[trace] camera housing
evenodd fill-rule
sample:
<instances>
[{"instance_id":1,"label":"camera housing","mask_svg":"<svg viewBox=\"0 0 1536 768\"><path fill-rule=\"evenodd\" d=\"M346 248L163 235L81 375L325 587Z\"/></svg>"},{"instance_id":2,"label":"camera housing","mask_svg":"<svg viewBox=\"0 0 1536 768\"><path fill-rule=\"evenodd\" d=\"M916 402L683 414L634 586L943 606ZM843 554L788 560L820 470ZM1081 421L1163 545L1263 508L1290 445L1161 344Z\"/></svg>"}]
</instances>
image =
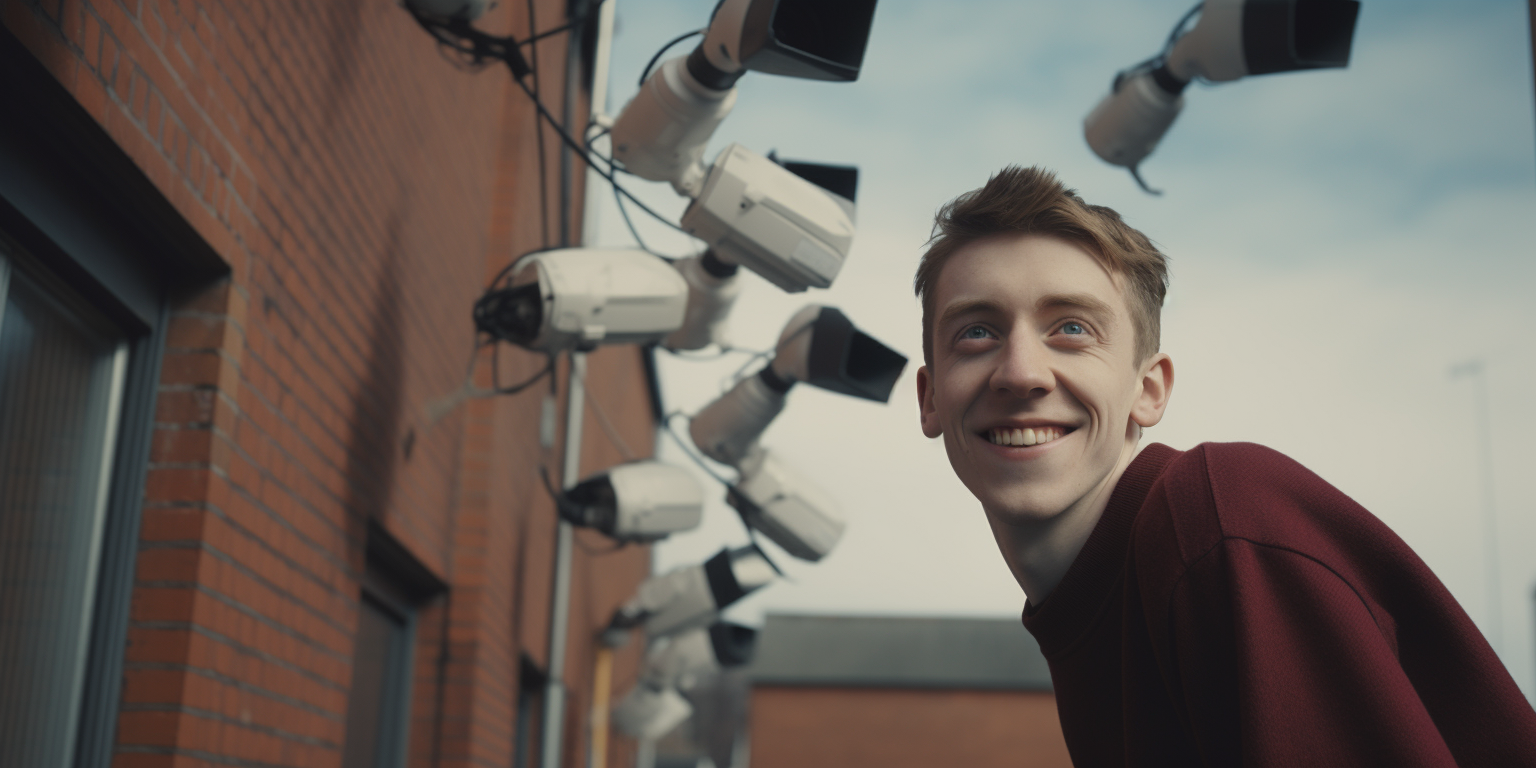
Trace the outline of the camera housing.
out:
<instances>
[{"instance_id":1,"label":"camera housing","mask_svg":"<svg viewBox=\"0 0 1536 768\"><path fill-rule=\"evenodd\" d=\"M779 574L757 546L749 545L736 549L724 548L704 563L680 567L642 582L635 596L616 611L610 622L609 630L624 630L643 625L648 636L653 640L711 624L718 618L719 612L748 594L768 584Z\"/></svg>"},{"instance_id":2,"label":"camera housing","mask_svg":"<svg viewBox=\"0 0 1536 768\"><path fill-rule=\"evenodd\" d=\"M702 42L687 56L666 61L653 72L615 120L611 134L614 157L630 172L648 180L670 182L680 194L693 197L704 174L701 159L711 135L735 104L735 82L748 70L804 79L850 81L857 79L867 46L876 0L724 0L716 6Z\"/></svg>"},{"instance_id":3,"label":"camera housing","mask_svg":"<svg viewBox=\"0 0 1536 768\"><path fill-rule=\"evenodd\" d=\"M1116 77L1109 94L1097 104L1084 121L1084 135L1095 154L1110 164L1135 169L1155 148L1185 104L1182 95L1188 83L1198 78L1210 82L1228 82L1252 75L1348 66L1360 3L1356 0L1205 0L1194 28L1179 37L1164 54Z\"/></svg>"},{"instance_id":4,"label":"camera housing","mask_svg":"<svg viewBox=\"0 0 1536 768\"><path fill-rule=\"evenodd\" d=\"M584 480L566 492L560 502L561 515L576 525L595 528L618 542L650 542L697 527L702 520L704 493L696 478L687 470L655 460L640 460L618 465Z\"/></svg>"},{"instance_id":5,"label":"camera housing","mask_svg":"<svg viewBox=\"0 0 1536 768\"><path fill-rule=\"evenodd\" d=\"M833 549L846 529L846 523L835 500L766 449L757 448L741 463L741 479L728 493L727 501L739 511L750 526L762 533L792 556L812 562L819 561Z\"/></svg>"},{"instance_id":6,"label":"camera housing","mask_svg":"<svg viewBox=\"0 0 1536 768\"><path fill-rule=\"evenodd\" d=\"M907 362L907 358L855 327L849 318L837 308L812 304L801 309L786 324L778 340L774 360L755 375L747 377L695 415L690 426L690 435L701 452L720 463L738 467L785 405L787 392L797 382L804 382L825 390L886 403Z\"/></svg>"},{"instance_id":7,"label":"camera housing","mask_svg":"<svg viewBox=\"0 0 1536 768\"><path fill-rule=\"evenodd\" d=\"M714 343L722 348L728 346L727 322L730 311L740 293L739 269L737 265L722 261L709 249L698 256L679 260L674 264L688 285L688 298L683 325L663 340L662 345L671 350L697 350Z\"/></svg>"},{"instance_id":8,"label":"camera housing","mask_svg":"<svg viewBox=\"0 0 1536 768\"><path fill-rule=\"evenodd\" d=\"M689 205L680 222L683 229L705 241L721 260L745 266L787 292L799 292L811 287L828 288L841 270L854 238L853 205L772 161L735 143L724 149L713 163L697 198Z\"/></svg>"},{"instance_id":9,"label":"camera housing","mask_svg":"<svg viewBox=\"0 0 1536 768\"><path fill-rule=\"evenodd\" d=\"M657 341L681 327L688 299L687 283L670 264L640 249L567 248L533 253L519 260L512 268L510 286L489 291L474 306L474 319L477 329L527 349L552 353L569 349L589 350L601 344L648 343Z\"/></svg>"}]
</instances>

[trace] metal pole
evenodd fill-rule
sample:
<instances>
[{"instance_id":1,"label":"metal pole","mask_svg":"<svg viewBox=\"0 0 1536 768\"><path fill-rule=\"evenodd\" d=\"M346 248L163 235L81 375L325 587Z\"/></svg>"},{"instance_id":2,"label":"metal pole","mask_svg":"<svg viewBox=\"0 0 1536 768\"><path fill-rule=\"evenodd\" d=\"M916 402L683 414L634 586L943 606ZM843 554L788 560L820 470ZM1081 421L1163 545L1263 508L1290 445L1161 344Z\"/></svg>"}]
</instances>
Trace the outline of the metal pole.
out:
<instances>
[{"instance_id":1,"label":"metal pole","mask_svg":"<svg viewBox=\"0 0 1536 768\"><path fill-rule=\"evenodd\" d=\"M557 526L553 587L549 632L548 667L541 745L542 768L559 768L563 733L566 689L563 682L569 615L573 529L570 523L561 518ZM561 488L568 489L579 481L581 440L585 389L583 382L586 372L586 354L572 351L568 378L566 425Z\"/></svg>"},{"instance_id":2,"label":"metal pole","mask_svg":"<svg viewBox=\"0 0 1536 768\"><path fill-rule=\"evenodd\" d=\"M1492 463L1491 430L1488 402L1487 381L1484 366L1479 362L1476 372L1477 386L1478 426L1479 424L1483 491L1486 525L1489 592L1492 605L1490 620L1490 633L1493 638L1493 647L1497 653L1502 647L1502 627L1501 574L1499 552L1499 543Z\"/></svg>"},{"instance_id":3,"label":"metal pole","mask_svg":"<svg viewBox=\"0 0 1536 768\"><path fill-rule=\"evenodd\" d=\"M1502 646L1502 624L1501 575L1497 518L1495 503L1490 421L1486 375L1483 361L1479 359L1460 364L1451 369L1452 377L1467 376L1474 379L1474 402L1480 459L1480 470L1485 522L1485 543L1487 592L1489 601L1488 622L1489 640L1497 654Z\"/></svg>"},{"instance_id":4,"label":"metal pole","mask_svg":"<svg viewBox=\"0 0 1536 768\"><path fill-rule=\"evenodd\" d=\"M547 681L542 722L541 768L560 768L566 689L563 683L569 621L573 528L563 519L558 521L550 616ZM567 410L561 487L567 490L579 481L582 426L585 392L586 354L572 351L567 386ZM593 114L599 112L606 97L608 54L612 38L615 0L606 0L599 9L597 46L593 72ZM575 81L580 68L577 44L580 28L573 28L568 35L562 120L566 129L570 129L579 86ZM574 191L572 160L569 148L561 144L560 237L562 247L570 245L572 197ZM592 206L587 204L582 220L581 243L591 243L596 231ZM594 177L600 184L602 178L588 170L586 190L592 189Z\"/></svg>"}]
</instances>

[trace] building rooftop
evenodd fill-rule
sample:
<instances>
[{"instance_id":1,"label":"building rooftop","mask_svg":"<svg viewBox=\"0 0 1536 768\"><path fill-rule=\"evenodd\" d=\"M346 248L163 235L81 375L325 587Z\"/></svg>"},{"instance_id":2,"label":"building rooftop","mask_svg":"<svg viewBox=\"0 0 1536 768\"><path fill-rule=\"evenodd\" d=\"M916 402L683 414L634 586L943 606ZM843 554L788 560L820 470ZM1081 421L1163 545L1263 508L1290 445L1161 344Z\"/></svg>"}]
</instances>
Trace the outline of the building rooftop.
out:
<instances>
[{"instance_id":1,"label":"building rooftop","mask_svg":"<svg viewBox=\"0 0 1536 768\"><path fill-rule=\"evenodd\" d=\"M754 684L805 686L840 686L1025 690L1049 691L1052 687L1048 667L1035 642L1018 619L804 615L769 614L759 637L755 657L748 671Z\"/></svg>"}]
</instances>

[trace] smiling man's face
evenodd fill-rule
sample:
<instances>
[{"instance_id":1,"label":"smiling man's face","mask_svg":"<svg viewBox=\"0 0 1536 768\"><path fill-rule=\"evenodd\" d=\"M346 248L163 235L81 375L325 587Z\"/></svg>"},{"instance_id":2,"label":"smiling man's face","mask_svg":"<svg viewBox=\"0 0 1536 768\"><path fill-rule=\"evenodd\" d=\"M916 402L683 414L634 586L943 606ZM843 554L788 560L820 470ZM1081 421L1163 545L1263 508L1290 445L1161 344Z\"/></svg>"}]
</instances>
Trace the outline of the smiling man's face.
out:
<instances>
[{"instance_id":1,"label":"smiling man's face","mask_svg":"<svg viewBox=\"0 0 1536 768\"><path fill-rule=\"evenodd\" d=\"M1160 420L1166 393L1148 392L1143 382L1149 370L1167 364L1163 353L1136 361L1136 338L1122 283L1081 247L1055 237L1032 235L1000 235L968 244L955 252L943 266L935 290L932 358L918 374L922 428L929 437L943 436L951 465L996 524L1040 522L1076 508L1101 507L1135 449L1139 430Z\"/></svg>"}]
</instances>

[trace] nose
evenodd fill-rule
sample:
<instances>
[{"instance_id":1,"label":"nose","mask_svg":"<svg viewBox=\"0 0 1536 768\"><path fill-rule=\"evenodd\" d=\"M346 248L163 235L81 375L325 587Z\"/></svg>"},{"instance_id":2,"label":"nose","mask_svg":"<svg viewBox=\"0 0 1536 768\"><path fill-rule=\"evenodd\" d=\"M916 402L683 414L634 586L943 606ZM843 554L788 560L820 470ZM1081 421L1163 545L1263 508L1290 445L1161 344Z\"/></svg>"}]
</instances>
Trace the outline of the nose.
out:
<instances>
[{"instance_id":1,"label":"nose","mask_svg":"<svg viewBox=\"0 0 1536 768\"><path fill-rule=\"evenodd\" d=\"M1050 352L1041 340L1028 334L1013 334L1001 348L989 383L994 391L1006 392L1017 398L1040 397L1052 391L1057 384L1050 362Z\"/></svg>"}]
</instances>

